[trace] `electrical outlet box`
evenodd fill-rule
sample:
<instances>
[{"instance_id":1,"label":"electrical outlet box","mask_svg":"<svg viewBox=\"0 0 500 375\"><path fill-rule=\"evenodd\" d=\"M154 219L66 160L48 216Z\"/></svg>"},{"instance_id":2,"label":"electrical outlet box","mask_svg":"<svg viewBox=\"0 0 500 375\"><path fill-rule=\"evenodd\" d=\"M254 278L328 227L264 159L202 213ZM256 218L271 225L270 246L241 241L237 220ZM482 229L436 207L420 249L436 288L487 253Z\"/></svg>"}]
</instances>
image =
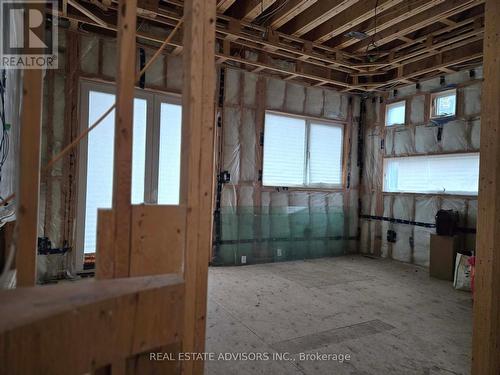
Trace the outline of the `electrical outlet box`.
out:
<instances>
[{"instance_id":1,"label":"electrical outlet box","mask_svg":"<svg viewBox=\"0 0 500 375\"><path fill-rule=\"evenodd\" d=\"M245 256L241 256L241 264L246 264L247 262L247 257Z\"/></svg>"},{"instance_id":2,"label":"electrical outlet box","mask_svg":"<svg viewBox=\"0 0 500 375\"><path fill-rule=\"evenodd\" d=\"M282 249L278 248L276 252L277 256L280 257L282 256Z\"/></svg>"}]
</instances>

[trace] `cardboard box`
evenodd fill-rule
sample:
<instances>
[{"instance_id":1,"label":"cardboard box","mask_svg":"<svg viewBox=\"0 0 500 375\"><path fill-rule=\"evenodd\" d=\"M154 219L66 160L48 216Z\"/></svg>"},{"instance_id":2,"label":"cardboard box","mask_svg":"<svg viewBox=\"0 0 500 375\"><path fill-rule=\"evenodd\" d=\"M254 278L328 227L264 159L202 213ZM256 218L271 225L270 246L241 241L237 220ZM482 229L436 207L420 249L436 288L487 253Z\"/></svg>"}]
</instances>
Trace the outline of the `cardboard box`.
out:
<instances>
[{"instance_id":1,"label":"cardboard box","mask_svg":"<svg viewBox=\"0 0 500 375\"><path fill-rule=\"evenodd\" d=\"M454 280L454 270L456 255L460 248L459 236L442 236L435 234L431 234L430 243L430 276L438 279L452 281Z\"/></svg>"}]
</instances>

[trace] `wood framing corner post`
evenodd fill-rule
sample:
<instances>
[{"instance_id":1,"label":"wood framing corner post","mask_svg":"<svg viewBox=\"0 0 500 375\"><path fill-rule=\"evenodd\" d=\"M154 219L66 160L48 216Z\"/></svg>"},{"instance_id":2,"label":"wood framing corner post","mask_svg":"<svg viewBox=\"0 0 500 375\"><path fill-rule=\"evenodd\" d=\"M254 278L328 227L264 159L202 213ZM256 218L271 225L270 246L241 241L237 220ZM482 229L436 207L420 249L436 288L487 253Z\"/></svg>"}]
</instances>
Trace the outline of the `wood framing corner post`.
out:
<instances>
[{"instance_id":1,"label":"wood framing corner post","mask_svg":"<svg viewBox=\"0 0 500 375\"><path fill-rule=\"evenodd\" d=\"M16 224L16 273L18 287L27 287L36 285L36 269L38 226L38 215L40 180L40 163L41 141L43 85L43 69L27 69L23 71L22 98L22 104L19 147L19 167L17 195ZM36 8L41 11L43 4L30 4L29 9ZM36 32L40 33L39 38L43 40L43 26Z\"/></svg>"},{"instance_id":2,"label":"wood framing corner post","mask_svg":"<svg viewBox=\"0 0 500 375\"><path fill-rule=\"evenodd\" d=\"M472 375L500 375L500 104L500 24L497 20L500 16L500 2L496 0L487 0L485 11L484 62L484 80L482 90L480 169L476 253L476 271L473 316L473 338Z\"/></svg>"},{"instance_id":3,"label":"wood framing corner post","mask_svg":"<svg viewBox=\"0 0 500 375\"><path fill-rule=\"evenodd\" d=\"M17 244L16 253L17 287L35 286L36 282L36 258L37 254L39 187L40 179L40 157L42 114L43 71L39 69L29 69L24 71L23 82L23 96L20 131L19 174L18 200L16 230Z\"/></svg>"},{"instance_id":4,"label":"wood framing corner post","mask_svg":"<svg viewBox=\"0 0 500 375\"><path fill-rule=\"evenodd\" d=\"M118 15L118 55L117 78L117 91L115 125L114 166L113 193L114 237L113 247L114 259L114 277L128 277L130 270L130 243L131 221L131 196L132 162L133 120L133 105L134 97L136 57L136 24L137 0L120 0Z\"/></svg>"},{"instance_id":5,"label":"wood framing corner post","mask_svg":"<svg viewBox=\"0 0 500 375\"><path fill-rule=\"evenodd\" d=\"M184 39L183 68L184 66L182 101L183 130L182 137L181 203L187 207L184 264L185 296L185 314L183 346L183 352L203 352L205 345L206 306L207 296L208 260L212 237L212 209L214 150L213 138L215 119L215 34L216 0L186 0L184 11ZM203 361L182 363L182 373L187 374L203 374Z\"/></svg>"}]
</instances>

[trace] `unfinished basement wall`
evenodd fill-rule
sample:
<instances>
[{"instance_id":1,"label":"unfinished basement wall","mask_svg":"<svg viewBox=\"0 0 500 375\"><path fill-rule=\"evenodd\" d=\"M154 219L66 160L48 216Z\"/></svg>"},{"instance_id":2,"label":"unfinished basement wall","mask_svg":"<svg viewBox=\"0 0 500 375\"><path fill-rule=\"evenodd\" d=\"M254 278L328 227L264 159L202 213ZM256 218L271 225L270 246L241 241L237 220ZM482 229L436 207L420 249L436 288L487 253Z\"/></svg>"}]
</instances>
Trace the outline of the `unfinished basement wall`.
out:
<instances>
[{"instance_id":1,"label":"unfinished basement wall","mask_svg":"<svg viewBox=\"0 0 500 375\"><path fill-rule=\"evenodd\" d=\"M216 209L214 227L214 248L212 262L216 265L235 265L340 255L357 251L358 225L358 129L360 98L319 87L307 87L283 80L259 75L225 67L220 74L220 85L218 143L219 142L218 173L229 172L231 180L227 183L219 183L216 192ZM340 122L344 127L344 188L335 190L263 187L261 180L264 120L266 110L270 110Z\"/></svg>"},{"instance_id":2,"label":"unfinished basement wall","mask_svg":"<svg viewBox=\"0 0 500 375\"><path fill-rule=\"evenodd\" d=\"M80 83L85 80L115 84L117 47L115 38L97 34L59 28L59 69L47 71L44 82L43 134L42 139L42 168L78 136L82 130L79 121L79 105ZM52 242L53 247L61 247L66 241L71 248L75 245L76 233L76 226L82 224L77 222L78 146L65 157L59 161L46 173L42 173L40 202L39 235L48 237ZM180 94L182 85L182 57L163 54L150 67L144 77L144 86L146 90ZM140 65L140 48L144 51L146 62L156 52L157 46L137 44L137 71ZM165 29L154 28L155 35L166 37ZM143 24L143 28L153 28Z\"/></svg>"},{"instance_id":3,"label":"unfinished basement wall","mask_svg":"<svg viewBox=\"0 0 500 375\"><path fill-rule=\"evenodd\" d=\"M480 112L482 68L463 71L421 82L419 89L415 84L387 92L383 95L365 99L363 116L364 130L364 150L361 195L361 225L360 249L362 253L373 254L427 267L429 263L430 234L435 232L435 228L417 225L390 222L374 218L379 217L422 223L434 224L436 212L440 209L452 209L460 213L460 226L467 232L461 235L462 250L471 250L475 248L475 231L477 212L477 196L462 196L446 194L421 194L389 193L383 192L383 159L389 157L475 152L479 152L480 126ZM450 120L437 122L430 120L430 109L431 93L442 91L448 88L457 88L456 116ZM406 100L406 125L385 127L385 104L395 99ZM389 242L386 235L389 230L396 231L396 242Z\"/></svg>"}]
</instances>

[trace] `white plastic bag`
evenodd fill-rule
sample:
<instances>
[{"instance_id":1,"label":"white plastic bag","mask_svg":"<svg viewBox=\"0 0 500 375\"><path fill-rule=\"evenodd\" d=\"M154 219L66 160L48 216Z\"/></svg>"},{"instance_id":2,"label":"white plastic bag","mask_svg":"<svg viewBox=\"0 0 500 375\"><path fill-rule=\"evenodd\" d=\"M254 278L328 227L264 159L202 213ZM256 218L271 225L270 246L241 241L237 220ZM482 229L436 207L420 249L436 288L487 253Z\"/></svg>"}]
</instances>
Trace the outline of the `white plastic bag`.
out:
<instances>
[{"instance_id":1,"label":"white plastic bag","mask_svg":"<svg viewBox=\"0 0 500 375\"><path fill-rule=\"evenodd\" d=\"M456 257L454 279L454 288L458 290L471 291L471 276L469 263L468 261L470 257L469 256L458 253Z\"/></svg>"}]
</instances>

